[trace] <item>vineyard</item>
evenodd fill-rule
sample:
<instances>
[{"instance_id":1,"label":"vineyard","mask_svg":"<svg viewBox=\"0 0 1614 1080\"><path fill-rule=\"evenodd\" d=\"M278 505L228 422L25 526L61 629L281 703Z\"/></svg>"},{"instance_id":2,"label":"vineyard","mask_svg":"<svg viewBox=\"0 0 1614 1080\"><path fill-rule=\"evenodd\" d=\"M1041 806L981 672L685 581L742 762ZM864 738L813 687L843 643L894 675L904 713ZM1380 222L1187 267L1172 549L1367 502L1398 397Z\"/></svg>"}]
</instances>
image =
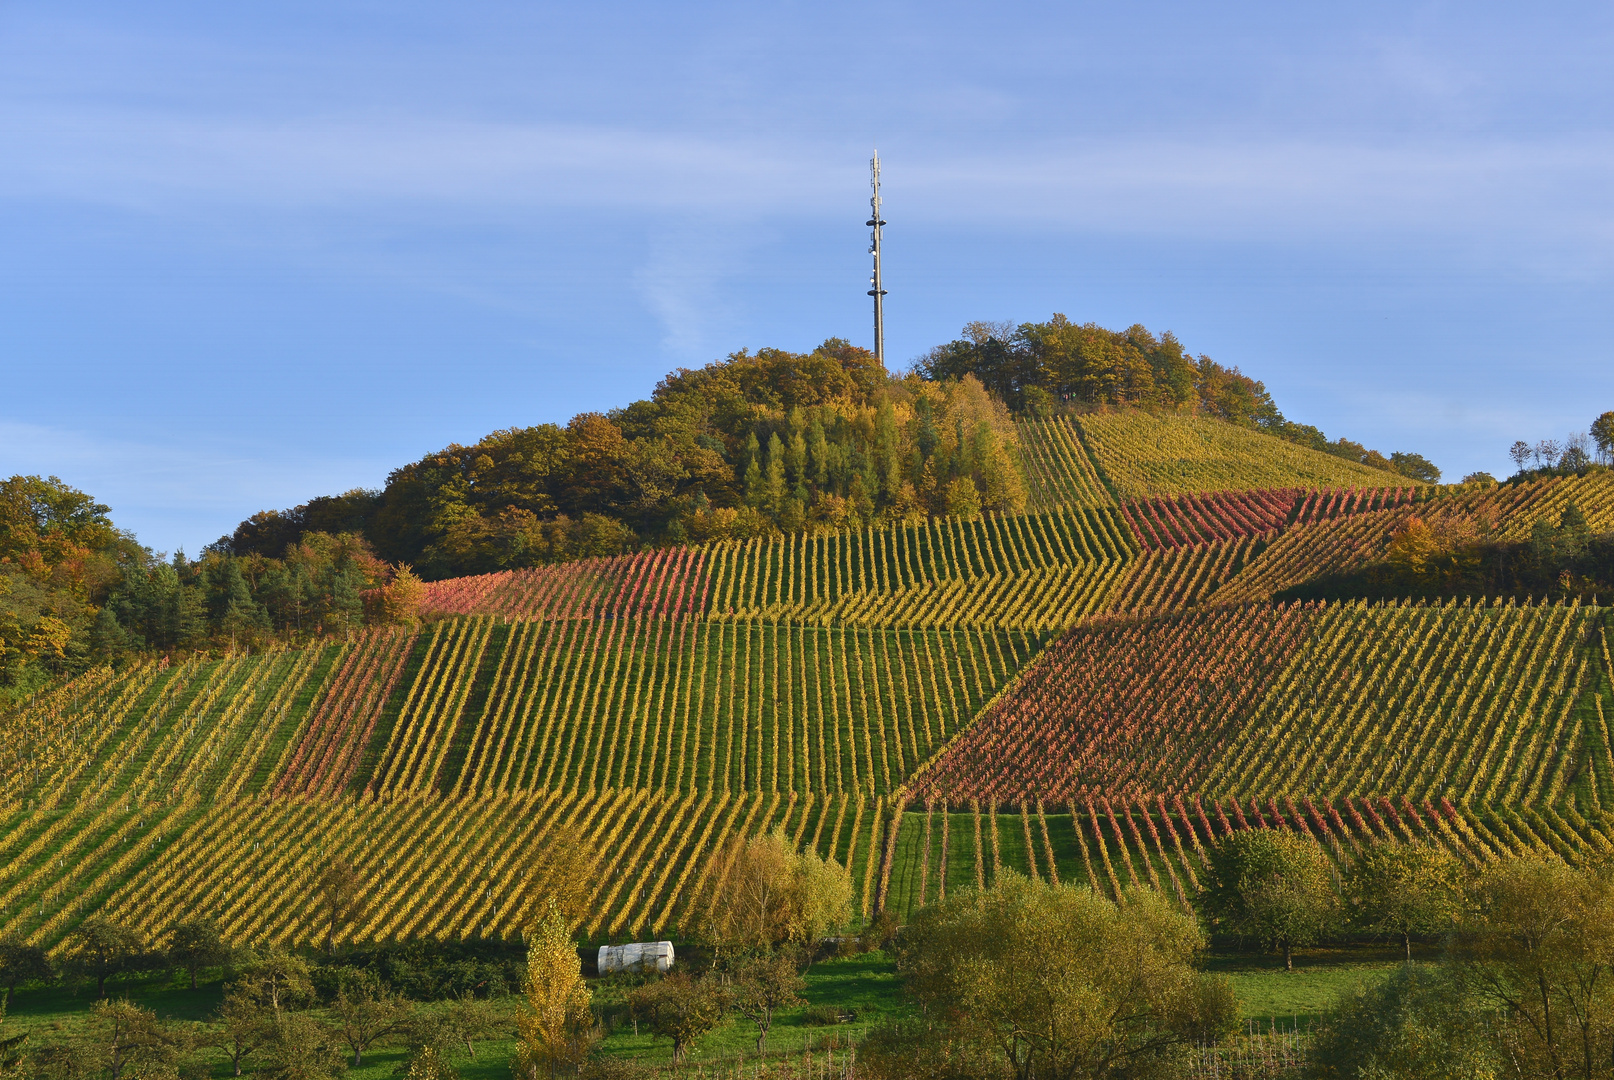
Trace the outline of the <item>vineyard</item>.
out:
<instances>
[{"instance_id":1,"label":"vineyard","mask_svg":"<svg viewBox=\"0 0 1614 1080\"><path fill-rule=\"evenodd\" d=\"M1508 804L1570 801L1597 813L1612 792L1608 732L1587 718L1598 706L1595 672L1605 638L1606 610L1578 606L1372 605L1223 607L1155 620L1118 620L1076 630L1052 646L914 785L918 798L967 798L1017 804L1087 797L1187 793L1242 799L1282 792L1325 797L1388 795Z\"/></svg>"},{"instance_id":2,"label":"vineyard","mask_svg":"<svg viewBox=\"0 0 1614 1080\"><path fill-rule=\"evenodd\" d=\"M1080 430L1067 418L1048 421L1027 420L1017 424L1028 491L1028 506L1034 513L1062 507L1098 507L1114 506L1115 502L1083 444Z\"/></svg>"},{"instance_id":3,"label":"vineyard","mask_svg":"<svg viewBox=\"0 0 1614 1080\"><path fill-rule=\"evenodd\" d=\"M422 610L437 615L491 614L512 618L559 619L591 617L600 613L678 615L701 610L704 602L703 553L696 549L674 549L628 556L588 559L530 570L510 571L430 583L425 588Z\"/></svg>"},{"instance_id":4,"label":"vineyard","mask_svg":"<svg viewBox=\"0 0 1614 1080\"><path fill-rule=\"evenodd\" d=\"M598 936L660 934L715 902L709 855L730 835L781 827L797 841L854 868L855 904L865 913L877 898L879 841L894 815L890 800L771 793L672 796L648 791L609 790L587 795L545 793L489 798L411 798L333 803L306 799L238 800L213 809L194 802L143 805L128 802L61 815L38 811L13 814L0 827L7 868L0 876L0 905L8 927L33 943L56 944L75 921L99 911L151 935L194 910L209 911L233 939L307 944L319 941L318 915L305 900L328 859L343 856L377 884L348 939L362 942L427 937L518 937L534 898L533 869L547 842L560 835L601 853L588 908L595 913L585 932Z\"/></svg>"},{"instance_id":5,"label":"vineyard","mask_svg":"<svg viewBox=\"0 0 1614 1080\"><path fill-rule=\"evenodd\" d=\"M498 623L484 617L440 623L422 645L419 672L402 701L364 789L381 798L447 793L490 795L536 791L654 790L672 792L770 792L890 794L969 719L1040 646L1039 638L1015 632L876 630L770 622L624 619L576 623Z\"/></svg>"},{"instance_id":6,"label":"vineyard","mask_svg":"<svg viewBox=\"0 0 1614 1080\"><path fill-rule=\"evenodd\" d=\"M1445 799L1270 797L1242 802L1157 794L1147 798L1102 797L1028 806L1023 813L972 801L931 801L903 813L896 839L887 901L903 918L961 888L989 885L1006 870L1053 882L1085 884L1114 899L1132 887L1162 890L1187 912L1208 863L1208 849L1221 837L1248 828L1286 829L1312 836L1323 845L1338 872L1343 872L1356 852L1376 842L1422 840L1450 849L1474 867L1500 857L1533 855L1572 860L1614 852L1614 825L1603 815L1583 815L1572 807L1457 804Z\"/></svg>"},{"instance_id":7,"label":"vineyard","mask_svg":"<svg viewBox=\"0 0 1614 1080\"><path fill-rule=\"evenodd\" d=\"M837 603L871 595L944 586L948 583L1000 579L1065 567L1086 567L1129 560L1138 548L1132 534L1113 509L1053 511L1022 516L988 515L977 521L932 520L923 525L722 544L707 557L712 614L773 614L824 611Z\"/></svg>"},{"instance_id":8,"label":"vineyard","mask_svg":"<svg viewBox=\"0 0 1614 1080\"><path fill-rule=\"evenodd\" d=\"M1530 850L1574 860L1614 848L1614 615L1598 603L1469 597L1437 602L1272 602L1284 589L1373 564L1410 522L1520 542L1576 505L1593 534L1614 531L1614 473L1486 486L1409 487L1394 476L1207 419L1118 413L1018 423L1028 512L676 547L427 584L418 626L376 627L305 649L155 660L87 673L0 717L0 924L54 949L83 918L103 913L153 935L187 912L211 913L237 941L316 941L315 882L332 859L347 858L370 884L352 941L518 936L544 886L544 851L560 842L591 855L588 935L601 942L681 933L720 900L724 869L711 858L729 838L775 828L850 869L860 919L887 905L903 916L953 890L989 883L1005 869L1099 888L1156 887L1186 905L1216 839L1237 828L1290 828L1316 835L1340 863L1373 838L1427 836L1473 862Z\"/></svg>"},{"instance_id":9,"label":"vineyard","mask_svg":"<svg viewBox=\"0 0 1614 1080\"><path fill-rule=\"evenodd\" d=\"M1394 477L1386 472L1205 417L1131 411L1084 416L1077 423L1099 469L1119 498L1130 501L1157 495L1194 494L1201 492L1277 488L1379 488L1393 485Z\"/></svg>"}]
</instances>

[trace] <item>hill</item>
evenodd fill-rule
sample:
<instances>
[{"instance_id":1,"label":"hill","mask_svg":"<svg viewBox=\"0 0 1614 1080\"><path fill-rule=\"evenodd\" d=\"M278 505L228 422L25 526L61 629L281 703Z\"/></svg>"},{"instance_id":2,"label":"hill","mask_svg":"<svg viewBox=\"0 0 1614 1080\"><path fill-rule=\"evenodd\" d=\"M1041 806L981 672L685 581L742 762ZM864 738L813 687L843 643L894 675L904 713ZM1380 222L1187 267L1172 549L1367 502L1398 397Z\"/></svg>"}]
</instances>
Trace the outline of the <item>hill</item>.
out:
<instances>
[{"instance_id":1,"label":"hill","mask_svg":"<svg viewBox=\"0 0 1614 1080\"><path fill-rule=\"evenodd\" d=\"M0 485L0 701L21 700L61 677L148 654L303 645L379 622L406 607L418 584L729 540L767 543L963 520L1113 509L1142 492L1431 482L1439 472L1416 454L1382 455L1285 419L1259 382L1135 326L1120 334L1056 319L1007 331L1007 344L977 331L893 377L865 351L833 338L807 353L765 348L668 374L648 399L555 424L494 431L471 446L452 445L392 471L384 488L315 498L293 509L257 513L195 557L161 558L115 527L105 506L54 478L14 477ZM1042 575L1059 578L1059 618L1038 614L1039 625L1062 624L1098 608L1097 585L1076 582L1064 559L1030 555ZM912 594L885 602L889 625L932 620L951 602ZM990 587L1005 612L1036 586L1014 556ZM1096 520L1078 528L1104 540L1111 563L1129 542ZM1162 431L1193 432L1167 445Z\"/></svg>"},{"instance_id":2,"label":"hill","mask_svg":"<svg viewBox=\"0 0 1614 1080\"><path fill-rule=\"evenodd\" d=\"M886 379L831 342L813 354L749 354L668 379L652 402L559 429L504 432L400 470L391 486L251 522L248 539L290 529L279 552L227 548L158 564L57 481L12 486L37 504L27 567L75 564L86 645L0 715L0 932L65 957L88 920L103 917L153 944L188 917L213 918L232 943L318 948L330 930L321 884L333 867L352 866L361 901L336 935L339 950L480 950L512 956L548 895L572 896L589 943L669 937L695 947L731 892L731 841L771 831L846 868L854 930L1014 872L1121 893L1143 887L1188 910L1219 840L1243 829L1287 829L1317 837L1338 870L1376 842L1422 837L1476 866L1526 852L1579 864L1614 848L1614 472L1587 463L1493 483L1441 485L1368 463L1369 454L1296 431L1244 377L1134 332L1118 341L1057 327L1018 337L1019 397L993 397L990 335L957 377ZM1086 382L1107 355L1143 399L1064 402L1054 392ZM399 565L387 537L437 561L420 577Z\"/></svg>"},{"instance_id":3,"label":"hill","mask_svg":"<svg viewBox=\"0 0 1614 1080\"><path fill-rule=\"evenodd\" d=\"M972 323L963 339L927 353L907 375L891 376L866 351L832 338L806 354L767 348L668 374L646 400L552 424L493 432L473 446L452 445L393 471L384 489L317 498L293 509L257 513L212 547L219 553L275 559L309 533L361 534L382 559L410 564L429 580L626 552L648 545L787 535L1026 509L1102 507L1116 497L1244 487L1386 485L1388 474L1428 483L1440 473L1418 454L1382 454L1285 419L1261 382L1136 326L1119 333L1055 318L1048 323L995 329L1004 342ZM1106 437L1093 445L1110 486L1069 443L1102 426Z\"/></svg>"},{"instance_id":4,"label":"hill","mask_svg":"<svg viewBox=\"0 0 1614 1080\"><path fill-rule=\"evenodd\" d=\"M1613 843L1611 613L1569 586L1554 598L1271 603L1277 587L1356 565L1379 565L1414 523L1485 520L1496 537L1559 535L1573 505L1594 532L1614 525L1614 483L1603 473L1493 487L1239 488L1235 473L1221 491L831 533L728 541L427 584L418 626L378 626L323 645L95 669L7 715L4 730L1 904L9 930L58 949L74 924L101 912L154 935L183 911L207 910L239 941L314 942L316 877L338 855L372 884L367 914L352 939L514 937L543 886L544 855L556 837L583 844L597 860L585 931L601 940L684 932L711 902L725 837L776 827L852 869L859 915L900 910L1005 868L1089 882L1110 893L1131 880L1187 902L1206 847L1230 828L1287 826L1324 837L1337 857L1378 836L1426 835L1476 861L1523 849L1575 859ZM1147 430L1153 419L1089 425L1063 444L1068 471L1043 470L1045 488L1100 503L1090 478L1108 495L1110 432Z\"/></svg>"}]
</instances>

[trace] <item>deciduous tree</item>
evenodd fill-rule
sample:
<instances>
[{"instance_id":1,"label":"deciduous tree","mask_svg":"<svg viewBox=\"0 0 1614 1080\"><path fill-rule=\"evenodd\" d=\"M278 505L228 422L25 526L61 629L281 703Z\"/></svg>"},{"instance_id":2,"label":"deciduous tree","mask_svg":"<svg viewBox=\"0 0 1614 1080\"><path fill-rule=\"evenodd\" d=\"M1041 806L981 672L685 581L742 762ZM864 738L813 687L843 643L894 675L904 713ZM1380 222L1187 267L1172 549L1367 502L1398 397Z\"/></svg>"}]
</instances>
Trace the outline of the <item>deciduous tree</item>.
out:
<instances>
[{"instance_id":1,"label":"deciduous tree","mask_svg":"<svg viewBox=\"0 0 1614 1080\"><path fill-rule=\"evenodd\" d=\"M340 1039L336 1032L306 1013L282 1012L271 1018L271 1036L265 1045L263 1065L255 1074L278 1080L335 1080L345 1074L345 1062Z\"/></svg>"},{"instance_id":2,"label":"deciduous tree","mask_svg":"<svg viewBox=\"0 0 1614 1080\"><path fill-rule=\"evenodd\" d=\"M106 979L127 972L141 953L143 946L139 935L129 928L100 916L96 916L86 920L73 930L70 936L69 962L75 969L96 980L98 998L104 998Z\"/></svg>"},{"instance_id":3,"label":"deciduous tree","mask_svg":"<svg viewBox=\"0 0 1614 1080\"><path fill-rule=\"evenodd\" d=\"M1345 883L1346 908L1351 922L1371 932L1397 935L1402 938L1407 962L1411 962L1410 939L1413 934L1435 934L1455 929L1463 904L1464 871L1461 862L1447 850L1427 843L1389 843L1370 844L1356 856Z\"/></svg>"},{"instance_id":4,"label":"deciduous tree","mask_svg":"<svg viewBox=\"0 0 1614 1080\"><path fill-rule=\"evenodd\" d=\"M1425 483L1434 484L1439 482L1442 471L1421 454L1400 451L1391 453L1389 462L1394 471L1415 480Z\"/></svg>"},{"instance_id":5,"label":"deciduous tree","mask_svg":"<svg viewBox=\"0 0 1614 1080\"><path fill-rule=\"evenodd\" d=\"M1293 970L1293 949L1314 943L1328 931L1337 917L1338 901L1325 854L1315 841L1286 830L1255 829L1239 831L1223 838L1213 850L1197 901L1199 909L1214 929L1259 942L1264 947L1282 949L1287 970Z\"/></svg>"},{"instance_id":6,"label":"deciduous tree","mask_svg":"<svg viewBox=\"0 0 1614 1080\"><path fill-rule=\"evenodd\" d=\"M187 972L189 976L191 989L197 989L200 969L227 963L232 953L216 923L209 919L194 919L177 923L169 929L164 952L169 963Z\"/></svg>"},{"instance_id":7,"label":"deciduous tree","mask_svg":"<svg viewBox=\"0 0 1614 1080\"><path fill-rule=\"evenodd\" d=\"M386 987L374 973L358 969L347 969L341 973L337 991L331 1001L331 1010L335 1018L334 1028L346 1043L352 1054L352 1066L356 1068L363 1064L363 1053L381 1039L404 1029L414 1014L409 1003Z\"/></svg>"},{"instance_id":8,"label":"deciduous tree","mask_svg":"<svg viewBox=\"0 0 1614 1080\"><path fill-rule=\"evenodd\" d=\"M755 1023L758 1029L756 1047L758 1055L763 1054L774 1014L780 1008L790 1008L803 1003L800 994L807 984L798 973L793 959L783 952L755 958L740 968L735 977L730 1000L735 1011Z\"/></svg>"},{"instance_id":9,"label":"deciduous tree","mask_svg":"<svg viewBox=\"0 0 1614 1080\"><path fill-rule=\"evenodd\" d=\"M1034 882L1007 872L998 884L983 892L967 891L920 910L904 935L898 962L912 993L939 1027L901 1052L883 1056L876 1075L920 1075L949 1072L948 1060L968 1067L961 1075L1005 1075L1021 1080L1134 1077L1165 1066L1188 1043L1213 1039L1236 1022L1236 1008L1227 981L1200 976L1193 963L1206 942L1192 919L1172 909L1159 893L1141 890L1113 903L1087 888Z\"/></svg>"},{"instance_id":10,"label":"deciduous tree","mask_svg":"<svg viewBox=\"0 0 1614 1080\"><path fill-rule=\"evenodd\" d=\"M1596 448L1599 460L1606 464L1614 463L1614 410L1601 414L1590 426L1589 433Z\"/></svg>"},{"instance_id":11,"label":"deciduous tree","mask_svg":"<svg viewBox=\"0 0 1614 1080\"><path fill-rule=\"evenodd\" d=\"M1614 1029L1614 869L1607 862L1579 870L1545 857L1501 860L1487 869L1474 890L1473 914L1457 938L1457 956L1483 999L1504 1015L1504 1051L1522 1075L1588 1080L1609 1075L1609 1038Z\"/></svg>"},{"instance_id":12,"label":"deciduous tree","mask_svg":"<svg viewBox=\"0 0 1614 1080\"><path fill-rule=\"evenodd\" d=\"M711 855L712 865L707 877L712 895L702 933L713 943L730 948L770 949L786 942L810 944L850 919L851 882L849 873L836 862L823 860L811 851L796 851L782 831L747 838L736 836Z\"/></svg>"},{"instance_id":13,"label":"deciduous tree","mask_svg":"<svg viewBox=\"0 0 1614 1080\"><path fill-rule=\"evenodd\" d=\"M1473 999L1463 979L1446 970L1408 965L1381 983L1349 992L1327 1013L1308 1053L1313 1077L1326 1078L1374 1078L1378 1080L1494 1080L1505 1075L1494 1034L1494 1016Z\"/></svg>"},{"instance_id":14,"label":"deciduous tree","mask_svg":"<svg viewBox=\"0 0 1614 1080\"><path fill-rule=\"evenodd\" d=\"M344 858L338 858L329 862L319 877L317 885L319 905L326 932L326 953L334 954L336 932L359 915L363 904L363 880L351 862Z\"/></svg>"},{"instance_id":15,"label":"deciduous tree","mask_svg":"<svg viewBox=\"0 0 1614 1080\"><path fill-rule=\"evenodd\" d=\"M596 1035L589 1006L590 994L581 977L581 963L571 936L568 922L555 901L551 899L543 916L527 934L528 960L524 1000L517 1017L518 1041L513 1069L520 1080L530 1080L582 1061Z\"/></svg>"},{"instance_id":16,"label":"deciduous tree","mask_svg":"<svg viewBox=\"0 0 1614 1080\"><path fill-rule=\"evenodd\" d=\"M48 956L43 947L29 944L15 934L11 934L0 940L0 983L5 989L4 999L0 999L0 1009L8 1004L18 985L26 982L49 979L53 973Z\"/></svg>"},{"instance_id":17,"label":"deciduous tree","mask_svg":"<svg viewBox=\"0 0 1614 1080\"><path fill-rule=\"evenodd\" d=\"M629 1004L634 1016L647 1024L651 1031L672 1041L674 1066L679 1065L692 1042L721 1024L725 1012L726 994L710 979L695 980L681 971L635 989L630 995Z\"/></svg>"},{"instance_id":18,"label":"deciduous tree","mask_svg":"<svg viewBox=\"0 0 1614 1080\"><path fill-rule=\"evenodd\" d=\"M236 985L245 993L266 1006L277 1016L287 1009L293 1008L313 996L308 963L300 957L278 946L271 946L261 954L252 958Z\"/></svg>"},{"instance_id":19,"label":"deciduous tree","mask_svg":"<svg viewBox=\"0 0 1614 1080\"><path fill-rule=\"evenodd\" d=\"M121 1080L125 1077L154 1077L174 1074L188 1041L180 1031L159 1020L153 1011L126 1000L101 999L92 1006L93 1026L91 1044L94 1055L109 1080Z\"/></svg>"},{"instance_id":20,"label":"deciduous tree","mask_svg":"<svg viewBox=\"0 0 1614 1080\"><path fill-rule=\"evenodd\" d=\"M245 1063L261 1050L274 1036L273 1011L246 988L238 984L226 991L224 999L215 1015L215 1023L208 1031L212 1046L224 1055L231 1068L233 1076L241 1077Z\"/></svg>"}]
</instances>

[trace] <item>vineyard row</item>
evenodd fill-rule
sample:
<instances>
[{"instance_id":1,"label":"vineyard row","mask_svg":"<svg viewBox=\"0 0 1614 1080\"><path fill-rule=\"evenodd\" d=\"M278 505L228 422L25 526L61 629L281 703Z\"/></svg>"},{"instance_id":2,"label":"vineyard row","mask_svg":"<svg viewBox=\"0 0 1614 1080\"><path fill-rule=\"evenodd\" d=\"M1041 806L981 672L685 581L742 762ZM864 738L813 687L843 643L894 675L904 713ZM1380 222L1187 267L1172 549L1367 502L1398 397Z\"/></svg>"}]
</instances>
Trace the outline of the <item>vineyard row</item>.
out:
<instances>
[{"instance_id":1,"label":"vineyard row","mask_svg":"<svg viewBox=\"0 0 1614 1080\"><path fill-rule=\"evenodd\" d=\"M102 913L154 939L175 922L200 915L216 919L229 939L244 943L311 944L321 939L317 877L333 859L347 859L366 883L360 911L342 937L353 942L519 936L549 890L545 857L552 842L596 855L582 863L590 885L584 934L602 940L664 935L722 900L721 864L710 857L730 837L782 828L795 844L835 859L852 871L856 913L867 915L879 892L881 846L896 805L888 800L772 793L670 796L641 790L574 796L546 793L491 799L411 799L333 804L307 799L251 799L205 807L197 803L121 804L74 816L37 811L16 813L0 823L0 848L10 855L0 876L0 908L8 928L34 943L57 947L74 924ZM55 846L40 847L48 833Z\"/></svg>"},{"instance_id":2,"label":"vineyard row","mask_svg":"<svg viewBox=\"0 0 1614 1080\"><path fill-rule=\"evenodd\" d=\"M1512 803L1573 799L1595 806L1603 776L1613 770L1596 673L1608 610L1576 605L1352 604L1209 609L1150 621L1118 620L1082 626L1052 645L919 779L914 788L925 798L1064 801L1087 794L1138 797L1158 792L1202 792L1217 796L1290 791L1332 796L1382 794Z\"/></svg>"},{"instance_id":3,"label":"vineyard row","mask_svg":"<svg viewBox=\"0 0 1614 1080\"><path fill-rule=\"evenodd\" d=\"M1538 856L1577 863L1614 854L1614 820L1599 814L1583 815L1572 807L1465 804L1436 799L1270 797L1240 801L1157 795L1140 799L1098 797L1061 804L1031 803L1023 814L1004 812L992 804L936 802L907 810L900 822L888 892L890 905L902 918L963 888L989 886L1007 871L1057 883L1087 885L1112 898L1137 887L1162 890L1187 911L1206 871L1209 849L1222 837L1239 830L1268 828L1298 831L1321 842L1330 857L1337 880L1365 845L1387 842L1427 842L1450 850L1473 868L1503 857Z\"/></svg>"}]
</instances>

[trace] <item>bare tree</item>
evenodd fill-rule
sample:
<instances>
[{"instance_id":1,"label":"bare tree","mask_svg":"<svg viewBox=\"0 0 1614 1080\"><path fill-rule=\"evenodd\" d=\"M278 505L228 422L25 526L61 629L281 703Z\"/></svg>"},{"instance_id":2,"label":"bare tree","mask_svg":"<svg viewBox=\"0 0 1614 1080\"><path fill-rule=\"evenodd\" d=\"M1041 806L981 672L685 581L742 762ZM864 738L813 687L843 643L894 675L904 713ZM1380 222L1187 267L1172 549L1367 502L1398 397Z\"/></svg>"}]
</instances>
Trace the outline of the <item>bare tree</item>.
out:
<instances>
[{"instance_id":1,"label":"bare tree","mask_svg":"<svg viewBox=\"0 0 1614 1080\"><path fill-rule=\"evenodd\" d=\"M352 1066L356 1068L363 1065L362 1054L381 1038L400 1030L412 1019L413 1011L407 1002L386 988L374 974L367 972L360 972L343 979L331 1007L339 1022L334 1026L352 1052Z\"/></svg>"},{"instance_id":2,"label":"bare tree","mask_svg":"<svg viewBox=\"0 0 1614 1080\"><path fill-rule=\"evenodd\" d=\"M1522 472L1532 455L1532 449L1528 443L1520 440L1512 444L1508 454L1515 464L1516 470Z\"/></svg>"},{"instance_id":3,"label":"bare tree","mask_svg":"<svg viewBox=\"0 0 1614 1080\"><path fill-rule=\"evenodd\" d=\"M1578 471L1591 463L1590 440L1587 434L1583 432L1570 433L1566 440L1560 463L1564 468Z\"/></svg>"},{"instance_id":4,"label":"bare tree","mask_svg":"<svg viewBox=\"0 0 1614 1080\"><path fill-rule=\"evenodd\" d=\"M1013 339L1017 328L1011 320L995 321L976 320L965 324L962 331L963 338L977 345L983 345L991 339L1008 345Z\"/></svg>"}]
</instances>

